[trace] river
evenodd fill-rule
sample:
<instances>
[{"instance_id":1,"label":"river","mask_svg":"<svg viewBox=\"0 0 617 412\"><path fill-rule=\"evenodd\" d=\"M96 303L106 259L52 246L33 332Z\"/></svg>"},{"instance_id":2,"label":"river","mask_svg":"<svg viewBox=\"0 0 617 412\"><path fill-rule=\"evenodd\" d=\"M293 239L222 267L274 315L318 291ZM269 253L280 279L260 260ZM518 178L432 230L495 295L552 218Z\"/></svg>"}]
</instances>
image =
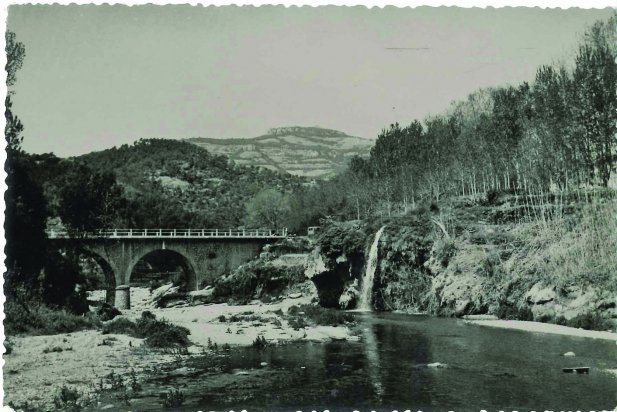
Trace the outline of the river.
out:
<instances>
[{"instance_id":1,"label":"river","mask_svg":"<svg viewBox=\"0 0 617 412\"><path fill-rule=\"evenodd\" d=\"M617 368L617 345L611 341L484 327L465 323L460 320L411 315L358 313L357 318L362 332L360 342L298 343L261 349L247 348L232 350L229 355L216 360L194 359L190 366L196 369L190 377L170 378L151 378L145 385L152 393L170 386L180 387L187 397L183 406L174 410L228 410L269 411L351 410L403 411L407 409L427 411L532 410L613 410L617 405L617 376L607 370ZM134 401L134 410L157 410L160 406L147 396ZM562 367L590 366L590 374L566 374ZM564 352L575 352L576 357L563 357Z\"/></svg>"}]
</instances>

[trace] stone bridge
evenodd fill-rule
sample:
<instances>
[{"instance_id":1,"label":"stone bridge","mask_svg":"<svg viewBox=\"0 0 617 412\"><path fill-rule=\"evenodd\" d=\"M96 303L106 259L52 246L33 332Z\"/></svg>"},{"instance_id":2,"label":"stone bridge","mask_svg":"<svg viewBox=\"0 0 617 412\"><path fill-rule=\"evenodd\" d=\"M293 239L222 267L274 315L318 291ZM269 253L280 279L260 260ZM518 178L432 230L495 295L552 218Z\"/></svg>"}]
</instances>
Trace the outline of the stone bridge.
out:
<instances>
[{"instance_id":1,"label":"stone bridge","mask_svg":"<svg viewBox=\"0 0 617 412\"><path fill-rule=\"evenodd\" d=\"M201 285L211 283L216 278L231 271L259 255L264 245L287 237L286 229L281 230L187 229L112 229L82 234L71 234L65 231L48 230L48 237L59 243L70 243L78 248L81 252L95 260L103 270L107 285L106 301L122 309L130 308L130 277L136 264L148 254L163 250L177 254L187 277L187 290L197 290Z\"/></svg>"}]
</instances>

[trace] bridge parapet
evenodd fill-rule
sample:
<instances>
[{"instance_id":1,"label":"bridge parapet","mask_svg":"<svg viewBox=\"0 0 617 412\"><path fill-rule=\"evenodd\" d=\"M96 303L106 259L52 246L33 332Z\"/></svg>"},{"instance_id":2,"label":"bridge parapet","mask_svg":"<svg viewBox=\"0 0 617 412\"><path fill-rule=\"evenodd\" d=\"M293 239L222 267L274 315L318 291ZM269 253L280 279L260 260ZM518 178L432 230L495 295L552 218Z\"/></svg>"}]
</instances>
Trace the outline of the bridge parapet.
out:
<instances>
[{"instance_id":1,"label":"bridge parapet","mask_svg":"<svg viewBox=\"0 0 617 412\"><path fill-rule=\"evenodd\" d=\"M217 239L280 239L288 237L287 228L273 230L271 229L162 229L104 229L92 232L75 233L71 233L65 230L61 230L51 229L47 231L48 238L53 239L163 239L198 239L202 238Z\"/></svg>"}]
</instances>

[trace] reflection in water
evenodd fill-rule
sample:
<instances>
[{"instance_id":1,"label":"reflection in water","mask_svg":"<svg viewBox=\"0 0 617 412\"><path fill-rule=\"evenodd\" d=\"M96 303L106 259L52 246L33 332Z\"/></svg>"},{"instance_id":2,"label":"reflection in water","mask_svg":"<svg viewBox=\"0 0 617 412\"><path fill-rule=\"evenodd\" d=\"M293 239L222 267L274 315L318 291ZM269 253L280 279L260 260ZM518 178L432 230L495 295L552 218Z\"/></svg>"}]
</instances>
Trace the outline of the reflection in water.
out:
<instances>
[{"instance_id":1,"label":"reflection in water","mask_svg":"<svg viewBox=\"0 0 617 412\"><path fill-rule=\"evenodd\" d=\"M379 354L379 350L377 344L377 340L373 329L373 325L367 325L363 330L362 336L363 340L363 347L367 361L367 369L370 381L375 393L375 401L379 404L383 402L384 389L381 378L381 372Z\"/></svg>"}]
</instances>

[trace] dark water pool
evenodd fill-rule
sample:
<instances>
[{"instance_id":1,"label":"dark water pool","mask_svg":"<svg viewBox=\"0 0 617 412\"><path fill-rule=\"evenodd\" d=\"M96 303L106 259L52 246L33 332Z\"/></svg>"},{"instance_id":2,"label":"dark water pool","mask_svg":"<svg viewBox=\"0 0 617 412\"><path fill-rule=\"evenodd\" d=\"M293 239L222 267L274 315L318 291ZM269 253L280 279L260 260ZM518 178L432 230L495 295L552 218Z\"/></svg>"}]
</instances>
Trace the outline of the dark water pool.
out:
<instances>
[{"instance_id":1,"label":"dark water pool","mask_svg":"<svg viewBox=\"0 0 617 412\"><path fill-rule=\"evenodd\" d=\"M250 348L235 351L218 365L196 363L201 372L190 378L163 382L166 386L176 384L188 395L184 406L175 410L294 410L378 410L464 411L469 410L613 410L617 405L617 377L606 369L617 369L617 347L616 342L483 327L467 324L459 320L392 314L357 314L363 331L360 342L303 343L269 348L260 351ZM562 367L590 366L589 375L565 374ZM576 352L575 358L561 356L568 351ZM143 403L143 410L156 409L154 405Z\"/></svg>"}]
</instances>

